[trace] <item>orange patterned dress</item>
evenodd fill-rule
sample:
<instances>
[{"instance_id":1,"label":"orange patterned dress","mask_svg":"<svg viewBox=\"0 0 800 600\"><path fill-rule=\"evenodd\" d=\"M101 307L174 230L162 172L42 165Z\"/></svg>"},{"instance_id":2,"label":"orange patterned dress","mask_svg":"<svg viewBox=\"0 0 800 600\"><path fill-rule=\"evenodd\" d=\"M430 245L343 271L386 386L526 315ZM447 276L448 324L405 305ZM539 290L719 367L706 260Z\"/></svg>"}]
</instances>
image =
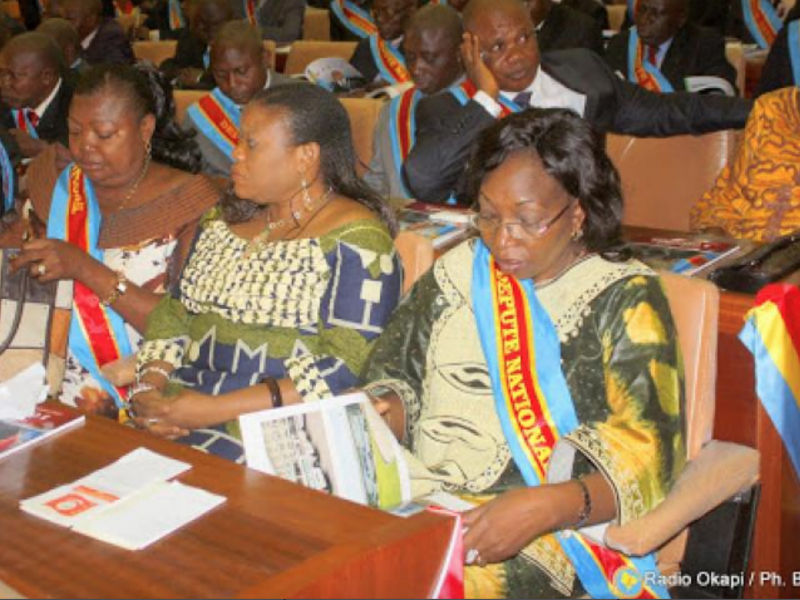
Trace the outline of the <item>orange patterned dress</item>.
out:
<instances>
[{"instance_id":1,"label":"orange patterned dress","mask_svg":"<svg viewBox=\"0 0 800 600\"><path fill-rule=\"evenodd\" d=\"M800 89L791 86L759 97L747 122L742 145L739 149L735 163L722 171L715 184L693 207L690 216L692 229L719 227L735 238L766 242L800 229Z\"/></svg>"}]
</instances>

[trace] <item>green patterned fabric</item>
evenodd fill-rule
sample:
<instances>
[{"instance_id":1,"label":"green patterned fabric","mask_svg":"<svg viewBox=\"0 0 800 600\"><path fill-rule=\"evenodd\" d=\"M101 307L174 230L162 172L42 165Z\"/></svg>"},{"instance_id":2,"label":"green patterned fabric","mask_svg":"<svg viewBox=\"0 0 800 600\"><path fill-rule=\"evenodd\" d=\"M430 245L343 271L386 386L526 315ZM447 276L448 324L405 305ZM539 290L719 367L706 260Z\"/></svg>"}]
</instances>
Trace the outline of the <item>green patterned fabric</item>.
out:
<instances>
[{"instance_id":1,"label":"green patterned fabric","mask_svg":"<svg viewBox=\"0 0 800 600\"><path fill-rule=\"evenodd\" d=\"M562 363L580 425L556 447L547 480L560 481L601 470L615 490L618 500L618 520L627 523L655 507L663 498L683 468L685 460L683 411L684 395L682 362L669 306L658 277L640 262L613 263L591 255L536 292L555 325L561 339ZM466 242L445 255L415 286L393 316L381 339L376 343L362 374L368 388L390 387L402 398L406 412L406 446L415 496L443 489L479 503L525 484L512 459L496 413L488 371L481 347L471 302L472 242ZM566 555L546 536L533 542L516 557L503 564L466 568L467 594L471 597L529 597L580 596L584 592Z\"/></svg>"}]
</instances>

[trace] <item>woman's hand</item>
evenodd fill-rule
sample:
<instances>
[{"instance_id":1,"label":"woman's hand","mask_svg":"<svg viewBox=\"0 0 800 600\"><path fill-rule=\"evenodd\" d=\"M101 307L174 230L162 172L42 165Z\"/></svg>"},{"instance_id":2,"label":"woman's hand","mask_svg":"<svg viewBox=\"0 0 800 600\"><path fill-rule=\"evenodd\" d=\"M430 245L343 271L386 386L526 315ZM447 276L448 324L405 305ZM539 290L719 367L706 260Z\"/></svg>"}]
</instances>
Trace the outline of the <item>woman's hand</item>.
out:
<instances>
[{"instance_id":1,"label":"woman's hand","mask_svg":"<svg viewBox=\"0 0 800 600\"><path fill-rule=\"evenodd\" d=\"M463 34L460 50L463 64L468 77L476 86L479 90L484 92L494 99L498 98L500 90L496 78L489 68L485 63L480 45L480 40L478 36L467 32Z\"/></svg>"},{"instance_id":2,"label":"woman's hand","mask_svg":"<svg viewBox=\"0 0 800 600\"><path fill-rule=\"evenodd\" d=\"M61 240L49 239L36 239L23 244L21 251L14 260L13 266L15 270L26 267L30 270L31 275L38 278L41 282L46 283L59 280L72 279L85 282L87 278L87 273L92 267L101 265L88 254L76 246Z\"/></svg>"},{"instance_id":3,"label":"woman's hand","mask_svg":"<svg viewBox=\"0 0 800 600\"><path fill-rule=\"evenodd\" d=\"M382 396L370 396L373 406L378 414L381 416L398 441L402 441L405 433L405 412L402 400L394 393L390 393Z\"/></svg>"},{"instance_id":4,"label":"woman's hand","mask_svg":"<svg viewBox=\"0 0 800 600\"><path fill-rule=\"evenodd\" d=\"M192 390L185 390L173 397L165 397L160 390L155 390L136 394L132 400L137 424L152 431L152 426L157 426L161 429L167 429L179 431L181 435L187 435L190 430L216 424L216 420L209 418L218 404L218 399Z\"/></svg>"},{"instance_id":5,"label":"woman's hand","mask_svg":"<svg viewBox=\"0 0 800 600\"><path fill-rule=\"evenodd\" d=\"M526 546L538 537L553 530L555 526L554 514L557 507L551 503L553 499L546 486L534 488L521 488L504 493L487 503L464 514L463 523L468 529L464 539L464 546L466 553L476 555L476 562L481 565L501 562L515 556Z\"/></svg>"}]
</instances>

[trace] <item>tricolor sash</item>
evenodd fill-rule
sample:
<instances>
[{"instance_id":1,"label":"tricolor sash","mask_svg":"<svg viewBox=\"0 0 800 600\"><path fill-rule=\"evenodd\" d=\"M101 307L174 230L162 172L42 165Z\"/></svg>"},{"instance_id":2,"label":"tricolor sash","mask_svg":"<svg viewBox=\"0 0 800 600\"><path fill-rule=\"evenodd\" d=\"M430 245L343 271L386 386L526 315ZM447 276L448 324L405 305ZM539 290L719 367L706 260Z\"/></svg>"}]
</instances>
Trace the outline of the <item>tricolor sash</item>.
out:
<instances>
[{"instance_id":1,"label":"tricolor sash","mask_svg":"<svg viewBox=\"0 0 800 600\"><path fill-rule=\"evenodd\" d=\"M411 76L406 67L405 60L401 52L390 43L386 42L379 34L370 36L370 47L373 59L375 62L384 81L392 85L411 81Z\"/></svg>"},{"instance_id":2,"label":"tricolor sash","mask_svg":"<svg viewBox=\"0 0 800 600\"><path fill-rule=\"evenodd\" d=\"M630 28L629 33L628 56L628 78L630 82L634 83L647 90L658 93L671 93L675 91L672 85L657 66L644 59L644 52L645 46L640 39L635 26Z\"/></svg>"},{"instance_id":3,"label":"tricolor sash","mask_svg":"<svg viewBox=\"0 0 800 600\"><path fill-rule=\"evenodd\" d=\"M761 49L766 49L770 48L783 24L775 9L768 0L741 0L742 12L745 23L750 33L755 41Z\"/></svg>"},{"instance_id":4,"label":"tricolor sash","mask_svg":"<svg viewBox=\"0 0 800 600\"><path fill-rule=\"evenodd\" d=\"M470 80L466 79L462 83L450 87L448 90L459 102L463 106L474 97L478 90L474 83ZM506 99L501 93L496 100L502 109L501 118L513 113L519 112L523 109L513 101Z\"/></svg>"},{"instance_id":5,"label":"tricolor sash","mask_svg":"<svg viewBox=\"0 0 800 600\"><path fill-rule=\"evenodd\" d=\"M186 27L186 20L179 0L169 0L168 5L168 13L170 30L175 31Z\"/></svg>"},{"instance_id":6,"label":"tricolor sash","mask_svg":"<svg viewBox=\"0 0 800 600\"><path fill-rule=\"evenodd\" d=\"M256 4L255 0L243 0L244 6L244 11L245 17L250 24L258 26L258 20L256 8Z\"/></svg>"},{"instance_id":7,"label":"tricolor sash","mask_svg":"<svg viewBox=\"0 0 800 600\"><path fill-rule=\"evenodd\" d=\"M353 2L349 0L333 0L330 4L330 9L342 24L352 33L358 37L365 38L378 34L378 29L371 15Z\"/></svg>"},{"instance_id":8,"label":"tricolor sash","mask_svg":"<svg viewBox=\"0 0 800 600\"><path fill-rule=\"evenodd\" d=\"M12 117L18 129L19 129L27 133L32 139L38 139L39 137L36 129L29 119L26 113L26 109L16 110L18 109L11 109Z\"/></svg>"},{"instance_id":9,"label":"tricolor sash","mask_svg":"<svg viewBox=\"0 0 800 600\"><path fill-rule=\"evenodd\" d=\"M0 171L2 178L2 199L4 210L6 213L14 208L15 194L15 170L4 144L0 143Z\"/></svg>"},{"instance_id":10,"label":"tricolor sash","mask_svg":"<svg viewBox=\"0 0 800 600\"><path fill-rule=\"evenodd\" d=\"M217 87L198 101L189 107L187 114L199 131L229 158L232 158L232 153L238 142L240 118L240 108Z\"/></svg>"},{"instance_id":11,"label":"tricolor sash","mask_svg":"<svg viewBox=\"0 0 800 600\"><path fill-rule=\"evenodd\" d=\"M632 21L635 19L636 11L638 7L638 0L627 0L627 13L630 20Z\"/></svg>"},{"instance_id":12,"label":"tricolor sash","mask_svg":"<svg viewBox=\"0 0 800 600\"><path fill-rule=\"evenodd\" d=\"M800 20L794 20L787 24L788 29L787 34L787 41L789 48L790 61L792 69L794 84L796 86L800 86Z\"/></svg>"},{"instance_id":13,"label":"tricolor sash","mask_svg":"<svg viewBox=\"0 0 800 600\"><path fill-rule=\"evenodd\" d=\"M389 109L390 113L389 127L394 166L398 174L402 173L402 167L405 160L408 156L415 142L416 125L415 112L417 104L423 93L414 87L392 99ZM403 192L407 197L411 197L401 177L399 178Z\"/></svg>"},{"instance_id":14,"label":"tricolor sash","mask_svg":"<svg viewBox=\"0 0 800 600\"><path fill-rule=\"evenodd\" d=\"M561 367L561 348L558 333L546 311L537 298L532 280L517 280L501 271L483 242L479 240L476 245L473 267L472 302L482 346L490 374L497 412L511 453L527 484L532 487L545 483L550 458L558 440L574 430L579 424L569 389ZM645 574L658 572L654 556L632 558L599 545L577 531L566 531L553 534L572 564L586 591L594 598L669 598L666 588L655 583Z\"/></svg>"},{"instance_id":15,"label":"tricolor sash","mask_svg":"<svg viewBox=\"0 0 800 600\"><path fill-rule=\"evenodd\" d=\"M138 20L138 16L140 13L139 7L135 6L131 0L122 0L120 1L115 1L114 4L115 12L115 16L118 17L124 15L128 16L133 15L137 16L137 22Z\"/></svg>"},{"instance_id":16,"label":"tricolor sash","mask_svg":"<svg viewBox=\"0 0 800 600\"><path fill-rule=\"evenodd\" d=\"M756 297L755 306L748 314L746 323L739 336L741 340L754 356L756 379L756 390L762 405L782 439L796 473L800 478L800 383L800 289L790 284L772 284L762 289Z\"/></svg>"},{"instance_id":17,"label":"tricolor sash","mask_svg":"<svg viewBox=\"0 0 800 600\"><path fill-rule=\"evenodd\" d=\"M74 281L73 306L69 334L69 347L81 365L98 381L114 400L118 407L123 407L127 396L126 388L116 388L100 374L100 368L106 364L133 353L122 317L112 309L101 305L98 296L82 283ZM77 246L102 264L104 252L98 246L101 217L100 209L90 181L85 177L79 167L73 163L66 168L59 177L53 194L47 229L48 238L60 239Z\"/></svg>"}]
</instances>

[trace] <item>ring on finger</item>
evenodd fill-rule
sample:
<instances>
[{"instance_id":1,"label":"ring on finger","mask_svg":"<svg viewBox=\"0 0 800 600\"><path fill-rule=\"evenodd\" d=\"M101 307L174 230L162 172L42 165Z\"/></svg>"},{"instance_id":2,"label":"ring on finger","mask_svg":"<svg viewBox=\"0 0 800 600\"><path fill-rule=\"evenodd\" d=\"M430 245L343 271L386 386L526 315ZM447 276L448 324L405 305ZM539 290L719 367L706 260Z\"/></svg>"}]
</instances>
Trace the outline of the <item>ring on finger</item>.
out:
<instances>
[{"instance_id":1,"label":"ring on finger","mask_svg":"<svg viewBox=\"0 0 800 600\"><path fill-rule=\"evenodd\" d=\"M37 266L37 271L38 275L43 276L45 275L47 270L45 265L43 262L39 262Z\"/></svg>"},{"instance_id":2,"label":"ring on finger","mask_svg":"<svg viewBox=\"0 0 800 600\"><path fill-rule=\"evenodd\" d=\"M476 564L476 563L480 564L481 559L479 551L474 548L470 548L467 552L465 559L465 563L468 565Z\"/></svg>"}]
</instances>

